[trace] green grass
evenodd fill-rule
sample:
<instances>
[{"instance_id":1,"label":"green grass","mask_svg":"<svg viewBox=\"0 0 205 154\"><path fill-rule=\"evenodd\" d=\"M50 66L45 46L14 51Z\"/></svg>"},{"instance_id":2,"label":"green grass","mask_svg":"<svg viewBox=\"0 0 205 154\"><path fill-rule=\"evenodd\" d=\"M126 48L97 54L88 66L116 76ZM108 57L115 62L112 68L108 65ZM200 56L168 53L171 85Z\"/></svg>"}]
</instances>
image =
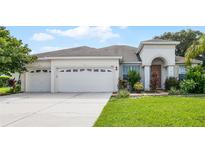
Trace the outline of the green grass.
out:
<instances>
[{"instance_id":1,"label":"green grass","mask_svg":"<svg viewBox=\"0 0 205 154\"><path fill-rule=\"evenodd\" d=\"M112 98L104 108L100 116L96 122L94 126L107 127L144 127L142 126L149 127L163 127L167 126L174 127L197 126L195 127L201 126L205 126L205 97L193 97L171 96L157 96L153 97L148 97L134 98L120 99Z\"/></svg>"},{"instance_id":2,"label":"green grass","mask_svg":"<svg viewBox=\"0 0 205 154\"><path fill-rule=\"evenodd\" d=\"M0 87L0 95L4 95L9 93L10 92L10 88L8 87Z\"/></svg>"}]
</instances>

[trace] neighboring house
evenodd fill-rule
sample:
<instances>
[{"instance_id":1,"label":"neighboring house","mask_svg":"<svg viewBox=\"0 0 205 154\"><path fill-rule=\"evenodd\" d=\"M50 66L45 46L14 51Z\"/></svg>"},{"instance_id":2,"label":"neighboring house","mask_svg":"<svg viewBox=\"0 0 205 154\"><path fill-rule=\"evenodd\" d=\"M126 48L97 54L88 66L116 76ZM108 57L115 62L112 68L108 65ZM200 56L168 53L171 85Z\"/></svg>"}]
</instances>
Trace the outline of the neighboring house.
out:
<instances>
[{"instance_id":1,"label":"neighboring house","mask_svg":"<svg viewBox=\"0 0 205 154\"><path fill-rule=\"evenodd\" d=\"M126 79L129 70L135 70L140 73L145 90L150 90L150 82L153 73L157 74L159 81L158 88L164 89L164 83L166 78L173 76L182 79L186 71L183 57L175 56L175 47L179 42L154 39L141 42L138 48L124 45L116 45L97 49L84 46L80 47L60 50L56 51L37 54L38 60L27 67L29 71L22 75L22 89L27 92L112 92L118 90L118 83L119 79ZM193 60L192 64L198 64L202 62L198 60Z\"/></svg>"}]
</instances>

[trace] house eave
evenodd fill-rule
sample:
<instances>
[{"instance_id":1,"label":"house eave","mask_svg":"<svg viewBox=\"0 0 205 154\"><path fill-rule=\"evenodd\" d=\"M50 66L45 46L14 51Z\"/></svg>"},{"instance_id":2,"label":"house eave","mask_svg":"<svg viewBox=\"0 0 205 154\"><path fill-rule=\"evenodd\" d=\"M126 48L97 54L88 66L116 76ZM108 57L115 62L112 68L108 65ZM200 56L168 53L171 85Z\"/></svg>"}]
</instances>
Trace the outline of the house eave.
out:
<instances>
[{"instance_id":1,"label":"house eave","mask_svg":"<svg viewBox=\"0 0 205 154\"><path fill-rule=\"evenodd\" d=\"M80 57L82 56L78 56L74 57L46 57L38 58L38 60L73 60L73 59L77 60L86 59L84 60L89 59L87 60L91 59L95 59L99 60L102 59L100 60L107 59L116 59L121 60L122 58L122 56L86 56Z\"/></svg>"},{"instance_id":2,"label":"house eave","mask_svg":"<svg viewBox=\"0 0 205 154\"><path fill-rule=\"evenodd\" d=\"M120 64L142 64L142 62L123 62Z\"/></svg>"},{"instance_id":3,"label":"house eave","mask_svg":"<svg viewBox=\"0 0 205 154\"><path fill-rule=\"evenodd\" d=\"M170 41L172 42L166 41L168 42L142 42L142 44L147 44L156 45L154 44L159 45L177 45L181 42L175 41Z\"/></svg>"}]
</instances>

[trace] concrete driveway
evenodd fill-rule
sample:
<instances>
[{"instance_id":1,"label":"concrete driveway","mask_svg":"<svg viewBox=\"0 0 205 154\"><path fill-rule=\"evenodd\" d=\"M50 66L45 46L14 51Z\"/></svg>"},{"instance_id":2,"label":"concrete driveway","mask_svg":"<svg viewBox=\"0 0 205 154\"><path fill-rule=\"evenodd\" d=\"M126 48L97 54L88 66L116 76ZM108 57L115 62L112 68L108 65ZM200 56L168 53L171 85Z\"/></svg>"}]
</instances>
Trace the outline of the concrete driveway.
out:
<instances>
[{"instance_id":1,"label":"concrete driveway","mask_svg":"<svg viewBox=\"0 0 205 154\"><path fill-rule=\"evenodd\" d=\"M15 127L65 127L69 126L78 127L78 126L87 127L93 126L94 122L96 121L102 110L108 101L112 93L57 93L53 94L47 93L24 93L20 94L16 94L7 96L0 96L0 126L6 127L10 126L11 127L17 126Z\"/></svg>"}]
</instances>

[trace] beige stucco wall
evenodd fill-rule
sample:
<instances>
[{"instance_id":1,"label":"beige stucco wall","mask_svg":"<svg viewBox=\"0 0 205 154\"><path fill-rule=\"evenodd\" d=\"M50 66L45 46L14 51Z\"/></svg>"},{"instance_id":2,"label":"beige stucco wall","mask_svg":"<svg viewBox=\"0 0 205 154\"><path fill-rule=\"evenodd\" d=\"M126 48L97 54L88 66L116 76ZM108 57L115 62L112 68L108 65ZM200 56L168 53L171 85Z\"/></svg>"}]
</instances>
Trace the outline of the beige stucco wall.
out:
<instances>
[{"instance_id":1,"label":"beige stucco wall","mask_svg":"<svg viewBox=\"0 0 205 154\"><path fill-rule=\"evenodd\" d=\"M118 68L119 64L119 60L118 59L112 60L114 59L72 59L64 60L66 59L63 59L59 60L52 60L52 66L55 67L97 67L95 66L100 67L113 67L117 66Z\"/></svg>"},{"instance_id":2,"label":"beige stucco wall","mask_svg":"<svg viewBox=\"0 0 205 154\"><path fill-rule=\"evenodd\" d=\"M175 65L175 45L144 45L140 53L140 56L142 60L142 65L151 65L153 59L158 58L156 57L160 57L164 59L166 64L164 65Z\"/></svg>"},{"instance_id":3,"label":"beige stucco wall","mask_svg":"<svg viewBox=\"0 0 205 154\"><path fill-rule=\"evenodd\" d=\"M175 77L178 78L179 70L179 65L176 64L175 67Z\"/></svg>"},{"instance_id":4,"label":"beige stucco wall","mask_svg":"<svg viewBox=\"0 0 205 154\"><path fill-rule=\"evenodd\" d=\"M149 90L150 88L150 74L151 68L150 68L154 59L159 58L163 60L163 64L160 63L162 72L161 73L161 87L164 88L164 83L167 77L169 76L173 76L175 73L175 45L171 44L168 45L164 44L165 45L159 44L144 44L140 52L140 56L142 61L143 73L144 84L145 90ZM156 61L155 65L157 63ZM146 67L146 72L145 70Z\"/></svg>"},{"instance_id":5,"label":"beige stucco wall","mask_svg":"<svg viewBox=\"0 0 205 154\"><path fill-rule=\"evenodd\" d=\"M28 65L27 64L27 69L38 68L50 68L51 66L51 60L39 60L35 62Z\"/></svg>"}]
</instances>

